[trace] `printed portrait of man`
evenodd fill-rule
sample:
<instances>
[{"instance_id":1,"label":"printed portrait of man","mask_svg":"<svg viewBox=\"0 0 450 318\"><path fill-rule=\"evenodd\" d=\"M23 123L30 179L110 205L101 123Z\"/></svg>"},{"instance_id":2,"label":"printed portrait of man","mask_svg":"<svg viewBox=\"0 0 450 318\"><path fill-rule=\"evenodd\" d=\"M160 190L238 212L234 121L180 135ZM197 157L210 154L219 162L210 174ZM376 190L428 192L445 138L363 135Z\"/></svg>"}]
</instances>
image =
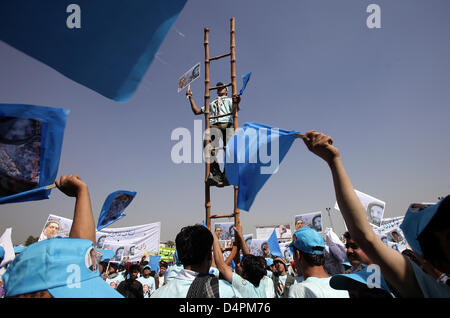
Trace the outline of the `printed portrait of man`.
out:
<instances>
[{"instance_id":1,"label":"printed portrait of man","mask_svg":"<svg viewBox=\"0 0 450 318\"><path fill-rule=\"evenodd\" d=\"M56 237L61 226L59 221L54 219L52 219L47 222L41 235L39 240L44 240Z\"/></svg>"},{"instance_id":2,"label":"printed portrait of man","mask_svg":"<svg viewBox=\"0 0 450 318\"><path fill-rule=\"evenodd\" d=\"M367 214L369 222L377 226L381 226L382 219L384 210L384 206L376 202L370 202L367 208Z\"/></svg>"},{"instance_id":3,"label":"printed portrait of man","mask_svg":"<svg viewBox=\"0 0 450 318\"><path fill-rule=\"evenodd\" d=\"M124 247L119 247L116 251L115 256L114 254L114 259L117 261L121 261L124 253Z\"/></svg>"},{"instance_id":4,"label":"printed portrait of man","mask_svg":"<svg viewBox=\"0 0 450 318\"><path fill-rule=\"evenodd\" d=\"M303 218L299 217L298 216L295 220L295 230L297 230L303 227L304 224L302 223L304 223Z\"/></svg>"},{"instance_id":5,"label":"printed portrait of man","mask_svg":"<svg viewBox=\"0 0 450 318\"><path fill-rule=\"evenodd\" d=\"M322 230L322 218L320 214L318 215L316 215L312 220L312 226L316 231L321 232Z\"/></svg>"},{"instance_id":6,"label":"printed portrait of man","mask_svg":"<svg viewBox=\"0 0 450 318\"><path fill-rule=\"evenodd\" d=\"M37 120L24 118L0 116L0 147L2 151L0 151L0 186L0 195L5 196L30 190L38 186L40 171L40 154L41 132L41 122Z\"/></svg>"},{"instance_id":7,"label":"printed portrait of man","mask_svg":"<svg viewBox=\"0 0 450 318\"><path fill-rule=\"evenodd\" d=\"M97 248L101 248L99 249L103 248L103 246L105 242L107 236L105 235L103 235L99 237L97 241L97 245L96 243Z\"/></svg>"},{"instance_id":8,"label":"printed portrait of man","mask_svg":"<svg viewBox=\"0 0 450 318\"><path fill-rule=\"evenodd\" d=\"M223 239L222 238L221 235L222 237L222 227L219 225L215 225L215 233L219 240Z\"/></svg>"}]
</instances>

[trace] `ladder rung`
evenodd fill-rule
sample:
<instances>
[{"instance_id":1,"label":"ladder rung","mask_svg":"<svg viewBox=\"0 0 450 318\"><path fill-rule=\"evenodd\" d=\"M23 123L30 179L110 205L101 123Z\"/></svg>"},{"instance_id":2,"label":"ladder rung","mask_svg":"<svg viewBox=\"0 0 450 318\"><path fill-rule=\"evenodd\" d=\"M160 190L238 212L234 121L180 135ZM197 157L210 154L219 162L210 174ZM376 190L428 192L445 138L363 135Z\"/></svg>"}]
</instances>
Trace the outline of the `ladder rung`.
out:
<instances>
[{"instance_id":1,"label":"ladder rung","mask_svg":"<svg viewBox=\"0 0 450 318\"><path fill-rule=\"evenodd\" d=\"M221 115L216 116L212 116L208 118L210 119L214 119L228 116L233 115L233 113L230 113Z\"/></svg>"},{"instance_id":2,"label":"ladder rung","mask_svg":"<svg viewBox=\"0 0 450 318\"><path fill-rule=\"evenodd\" d=\"M221 149L225 150L226 148L226 146L222 146L224 147L218 147L210 149L213 150L223 150Z\"/></svg>"},{"instance_id":3,"label":"ladder rung","mask_svg":"<svg viewBox=\"0 0 450 318\"><path fill-rule=\"evenodd\" d=\"M227 84L216 86L209 88L210 91L213 90L220 88L231 86L232 86L232 83L228 83L230 84Z\"/></svg>"},{"instance_id":4,"label":"ladder rung","mask_svg":"<svg viewBox=\"0 0 450 318\"><path fill-rule=\"evenodd\" d=\"M228 53L221 55L210 58L209 61L216 60L229 56L231 56L231 52L229 53Z\"/></svg>"},{"instance_id":5,"label":"ladder rung","mask_svg":"<svg viewBox=\"0 0 450 318\"><path fill-rule=\"evenodd\" d=\"M211 215L210 217L211 219L222 218L229 218L234 217L234 214L224 214L220 215Z\"/></svg>"}]
</instances>

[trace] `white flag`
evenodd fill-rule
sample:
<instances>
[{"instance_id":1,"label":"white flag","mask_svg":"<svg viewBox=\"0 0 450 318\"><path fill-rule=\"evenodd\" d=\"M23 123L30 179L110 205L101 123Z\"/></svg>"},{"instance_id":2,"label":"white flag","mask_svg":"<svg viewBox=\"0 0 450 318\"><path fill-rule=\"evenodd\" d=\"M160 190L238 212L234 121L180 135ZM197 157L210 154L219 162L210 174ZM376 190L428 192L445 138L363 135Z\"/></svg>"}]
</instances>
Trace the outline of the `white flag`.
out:
<instances>
[{"instance_id":1,"label":"white flag","mask_svg":"<svg viewBox=\"0 0 450 318\"><path fill-rule=\"evenodd\" d=\"M0 245L4 250L4 254L2 262L0 263L0 267L4 267L5 266L14 260L15 256L14 249L12 242L11 236L12 228L7 228L3 234L0 238Z\"/></svg>"},{"instance_id":2,"label":"white flag","mask_svg":"<svg viewBox=\"0 0 450 318\"><path fill-rule=\"evenodd\" d=\"M354 191L360 200L366 212L369 222L377 227L381 227L381 225L383 218L385 207L385 202L366 194L359 191L355 189ZM340 211L337 201L334 208L339 211Z\"/></svg>"}]
</instances>

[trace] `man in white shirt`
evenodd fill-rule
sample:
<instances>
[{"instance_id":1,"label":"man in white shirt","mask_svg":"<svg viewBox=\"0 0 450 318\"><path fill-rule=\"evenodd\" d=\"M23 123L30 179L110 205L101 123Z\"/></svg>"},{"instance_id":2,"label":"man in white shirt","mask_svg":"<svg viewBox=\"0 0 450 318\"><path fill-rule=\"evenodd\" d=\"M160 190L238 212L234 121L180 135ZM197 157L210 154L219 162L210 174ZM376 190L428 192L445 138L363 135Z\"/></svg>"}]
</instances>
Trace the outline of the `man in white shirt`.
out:
<instances>
[{"instance_id":1,"label":"man in white shirt","mask_svg":"<svg viewBox=\"0 0 450 318\"><path fill-rule=\"evenodd\" d=\"M303 273L304 281L291 286L289 292L289 298L349 298L349 293L346 291L332 289L329 284L330 278L324 268L325 260L325 242L321 235L316 231L310 228L304 227L294 232L293 241L289 246L293 248L293 255L298 273Z\"/></svg>"},{"instance_id":2,"label":"man in white shirt","mask_svg":"<svg viewBox=\"0 0 450 318\"><path fill-rule=\"evenodd\" d=\"M179 271L177 276L171 279L164 285L159 288L152 294L151 298L231 298L236 296L231 285L223 280L219 280L213 275L209 274L212 261L212 256L211 249L213 242L213 237L210 231L202 225L186 226L178 234L176 238L177 253L180 261L184 268Z\"/></svg>"},{"instance_id":3,"label":"man in white shirt","mask_svg":"<svg viewBox=\"0 0 450 318\"><path fill-rule=\"evenodd\" d=\"M138 281L143 285L144 293L144 298L149 298L149 297L156 289L155 278L150 275L151 273L151 269L149 265L145 265L143 271L142 276L138 277L137 280Z\"/></svg>"},{"instance_id":4,"label":"man in white shirt","mask_svg":"<svg viewBox=\"0 0 450 318\"><path fill-rule=\"evenodd\" d=\"M231 134L227 134L227 129L233 129L233 111L235 106L237 111L239 111L240 95L235 95L231 98L228 97L228 93L227 86L221 82L216 83L217 91L217 98L212 101L209 106L209 111L210 117L218 117L216 118L210 118L211 133L222 139L226 144L227 138L231 137ZM208 181L211 185L220 186L228 185L225 175L225 172L221 172L219 164L216 159L216 150L212 149L211 152L211 159L210 174ZM192 92L189 88L186 92L186 96L188 96L192 111L196 115L204 114L206 110L205 106L198 108L193 97ZM213 139L211 135L212 147L217 148L219 141L218 139Z\"/></svg>"}]
</instances>

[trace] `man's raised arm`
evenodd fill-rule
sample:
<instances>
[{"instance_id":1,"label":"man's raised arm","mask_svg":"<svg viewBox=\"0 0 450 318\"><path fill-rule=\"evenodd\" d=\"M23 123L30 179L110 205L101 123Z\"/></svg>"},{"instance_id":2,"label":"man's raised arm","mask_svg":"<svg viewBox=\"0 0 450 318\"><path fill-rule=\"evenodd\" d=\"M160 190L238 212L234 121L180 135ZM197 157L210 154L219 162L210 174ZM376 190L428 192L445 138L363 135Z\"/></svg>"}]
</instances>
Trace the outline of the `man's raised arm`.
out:
<instances>
[{"instance_id":1,"label":"man's raised arm","mask_svg":"<svg viewBox=\"0 0 450 318\"><path fill-rule=\"evenodd\" d=\"M55 181L56 187L68 196L76 198L73 221L69 236L69 237L87 239L91 241L95 244L96 239L95 234L95 223L92 211L88 186L83 182L79 176L72 174L66 176L62 176L60 179Z\"/></svg>"},{"instance_id":2,"label":"man's raised arm","mask_svg":"<svg viewBox=\"0 0 450 318\"><path fill-rule=\"evenodd\" d=\"M318 132L312 130L306 133L302 138L309 150L327 162L331 170L337 202L351 236L355 240L374 263L380 266L382 274L392 287L403 297L423 297L414 275L412 266L402 255L385 245L372 229L367 219L364 208L356 194L349 178L344 168L338 149L332 145L333 141L330 137Z\"/></svg>"}]
</instances>

